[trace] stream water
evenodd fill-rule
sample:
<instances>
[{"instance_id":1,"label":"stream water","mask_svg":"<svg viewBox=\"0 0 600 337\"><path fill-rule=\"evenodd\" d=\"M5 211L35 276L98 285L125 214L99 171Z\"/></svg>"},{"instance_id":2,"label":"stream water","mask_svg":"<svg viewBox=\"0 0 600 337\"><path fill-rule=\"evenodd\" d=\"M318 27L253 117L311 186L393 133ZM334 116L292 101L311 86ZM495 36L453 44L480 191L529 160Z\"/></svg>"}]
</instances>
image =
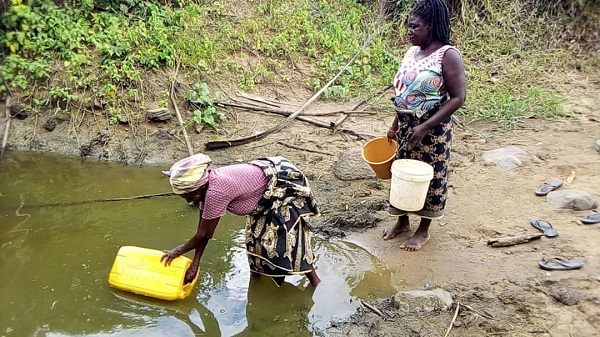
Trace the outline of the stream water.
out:
<instances>
[{"instance_id":1,"label":"stream water","mask_svg":"<svg viewBox=\"0 0 600 337\"><path fill-rule=\"evenodd\" d=\"M365 299L392 295L396 292L390 284L390 271L366 251L349 243L316 238L316 268L322 282L315 290L304 277L288 277L281 288L268 277L250 277L244 246L244 218L230 215L223 218L202 259L200 278L192 294L187 299L171 302L157 300L116 290L108 286L108 274L119 247L129 245L160 249L170 249L190 238L197 227L198 212L179 197L170 197L108 202L85 202L93 200L169 192L171 187L159 171L168 167L139 167L38 154L10 152L0 163L0 332L0 336L286 336L304 336L319 335L330 323L347 319Z\"/></svg>"}]
</instances>

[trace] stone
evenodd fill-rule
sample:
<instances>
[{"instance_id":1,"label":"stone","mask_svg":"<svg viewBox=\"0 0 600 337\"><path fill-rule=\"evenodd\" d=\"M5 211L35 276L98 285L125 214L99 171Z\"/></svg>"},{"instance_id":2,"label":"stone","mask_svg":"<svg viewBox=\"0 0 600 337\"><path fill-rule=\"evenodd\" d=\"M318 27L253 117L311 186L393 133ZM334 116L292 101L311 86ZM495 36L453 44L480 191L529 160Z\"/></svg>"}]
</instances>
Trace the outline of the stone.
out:
<instances>
[{"instance_id":1,"label":"stone","mask_svg":"<svg viewBox=\"0 0 600 337\"><path fill-rule=\"evenodd\" d=\"M17 119L22 120L28 118L31 113L30 109L24 105L20 104L15 104L10 107L10 116Z\"/></svg>"},{"instance_id":2,"label":"stone","mask_svg":"<svg viewBox=\"0 0 600 337\"><path fill-rule=\"evenodd\" d=\"M155 109L149 110L147 112L147 116L148 120L156 122L165 122L170 121L171 117L171 115L170 111L166 108L157 108L159 109Z\"/></svg>"},{"instance_id":3,"label":"stone","mask_svg":"<svg viewBox=\"0 0 600 337\"><path fill-rule=\"evenodd\" d=\"M395 299L403 310L402 311L413 314L415 313L439 311L442 310L449 310L452 306L454 302L451 294L441 288L437 288L432 290L425 290L403 291L400 292L395 295Z\"/></svg>"},{"instance_id":4,"label":"stone","mask_svg":"<svg viewBox=\"0 0 600 337\"><path fill-rule=\"evenodd\" d=\"M579 211L596 209L597 205L597 202L591 194L587 192L576 189L561 189L550 192L546 197L547 203L556 208L563 209L571 209Z\"/></svg>"},{"instance_id":5,"label":"stone","mask_svg":"<svg viewBox=\"0 0 600 337\"><path fill-rule=\"evenodd\" d=\"M341 180L354 180L376 178L375 174L367 163L362 158L362 149L354 149L346 152L342 154L337 162L333 166L333 171L336 177Z\"/></svg>"},{"instance_id":6,"label":"stone","mask_svg":"<svg viewBox=\"0 0 600 337\"><path fill-rule=\"evenodd\" d=\"M515 146L508 146L487 151L483 155L485 165L495 165L506 171L514 169L523 166L526 162L535 163L541 163L541 160L536 156Z\"/></svg>"},{"instance_id":7,"label":"stone","mask_svg":"<svg viewBox=\"0 0 600 337\"><path fill-rule=\"evenodd\" d=\"M56 127L58 125L68 120L67 118L59 116L53 116L49 118L48 119L43 125L44 129L48 130L46 131L52 132Z\"/></svg>"},{"instance_id":8,"label":"stone","mask_svg":"<svg viewBox=\"0 0 600 337\"><path fill-rule=\"evenodd\" d=\"M169 133L167 130L158 130L151 136L155 137L160 140L170 140L173 138Z\"/></svg>"},{"instance_id":9,"label":"stone","mask_svg":"<svg viewBox=\"0 0 600 337\"><path fill-rule=\"evenodd\" d=\"M597 141L596 139L595 146L596 149L599 153L600 151L600 139L598 139Z\"/></svg>"}]
</instances>

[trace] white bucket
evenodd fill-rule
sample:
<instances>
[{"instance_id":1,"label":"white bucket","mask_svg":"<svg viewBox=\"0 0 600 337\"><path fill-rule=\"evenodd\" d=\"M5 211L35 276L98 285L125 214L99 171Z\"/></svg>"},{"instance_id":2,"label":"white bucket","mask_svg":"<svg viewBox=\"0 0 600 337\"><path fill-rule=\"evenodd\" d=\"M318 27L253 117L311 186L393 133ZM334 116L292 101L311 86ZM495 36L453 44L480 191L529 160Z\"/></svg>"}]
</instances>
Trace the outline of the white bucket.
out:
<instances>
[{"instance_id":1,"label":"white bucket","mask_svg":"<svg viewBox=\"0 0 600 337\"><path fill-rule=\"evenodd\" d=\"M391 168L392 175L390 193L390 204L399 210L408 211L416 211L421 210L424 206L431 179L433 178L433 167L429 164L421 161L409 159L400 159L394 161Z\"/></svg>"}]
</instances>

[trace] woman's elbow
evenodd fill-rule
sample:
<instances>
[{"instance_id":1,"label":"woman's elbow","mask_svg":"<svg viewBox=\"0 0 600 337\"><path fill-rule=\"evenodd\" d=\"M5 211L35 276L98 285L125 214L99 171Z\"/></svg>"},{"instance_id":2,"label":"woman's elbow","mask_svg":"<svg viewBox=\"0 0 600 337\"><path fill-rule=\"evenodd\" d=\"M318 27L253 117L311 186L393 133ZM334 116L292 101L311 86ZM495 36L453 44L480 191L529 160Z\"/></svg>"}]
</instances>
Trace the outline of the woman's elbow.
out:
<instances>
[{"instance_id":1,"label":"woman's elbow","mask_svg":"<svg viewBox=\"0 0 600 337\"><path fill-rule=\"evenodd\" d=\"M466 93L464 92L453 97L453 98L456 102L457 106L457 108L459 108L463 106L466 100Z\"/></svg>"}]
</instances>

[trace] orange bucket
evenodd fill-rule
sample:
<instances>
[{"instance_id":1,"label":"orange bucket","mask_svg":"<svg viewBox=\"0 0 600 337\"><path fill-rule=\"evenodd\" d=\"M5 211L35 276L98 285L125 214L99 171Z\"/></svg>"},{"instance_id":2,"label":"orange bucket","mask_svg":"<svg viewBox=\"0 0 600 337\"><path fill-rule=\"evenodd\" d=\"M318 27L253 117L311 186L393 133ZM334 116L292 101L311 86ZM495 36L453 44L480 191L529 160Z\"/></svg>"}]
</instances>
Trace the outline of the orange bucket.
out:
<instances>
[{"instance_id":1,"label":"orange bucket","mask_svg":"<svg viewBox=\"0 0 600 337\"><path fill-rule=\"evenodd\" d=\"M371 140L362 147L362 157L369 165L379 179L390 179L392 175L391 172L391 167L396 154L396 142L389 143L387 137L382 137Z\"/></svg>"}]
</instances>

